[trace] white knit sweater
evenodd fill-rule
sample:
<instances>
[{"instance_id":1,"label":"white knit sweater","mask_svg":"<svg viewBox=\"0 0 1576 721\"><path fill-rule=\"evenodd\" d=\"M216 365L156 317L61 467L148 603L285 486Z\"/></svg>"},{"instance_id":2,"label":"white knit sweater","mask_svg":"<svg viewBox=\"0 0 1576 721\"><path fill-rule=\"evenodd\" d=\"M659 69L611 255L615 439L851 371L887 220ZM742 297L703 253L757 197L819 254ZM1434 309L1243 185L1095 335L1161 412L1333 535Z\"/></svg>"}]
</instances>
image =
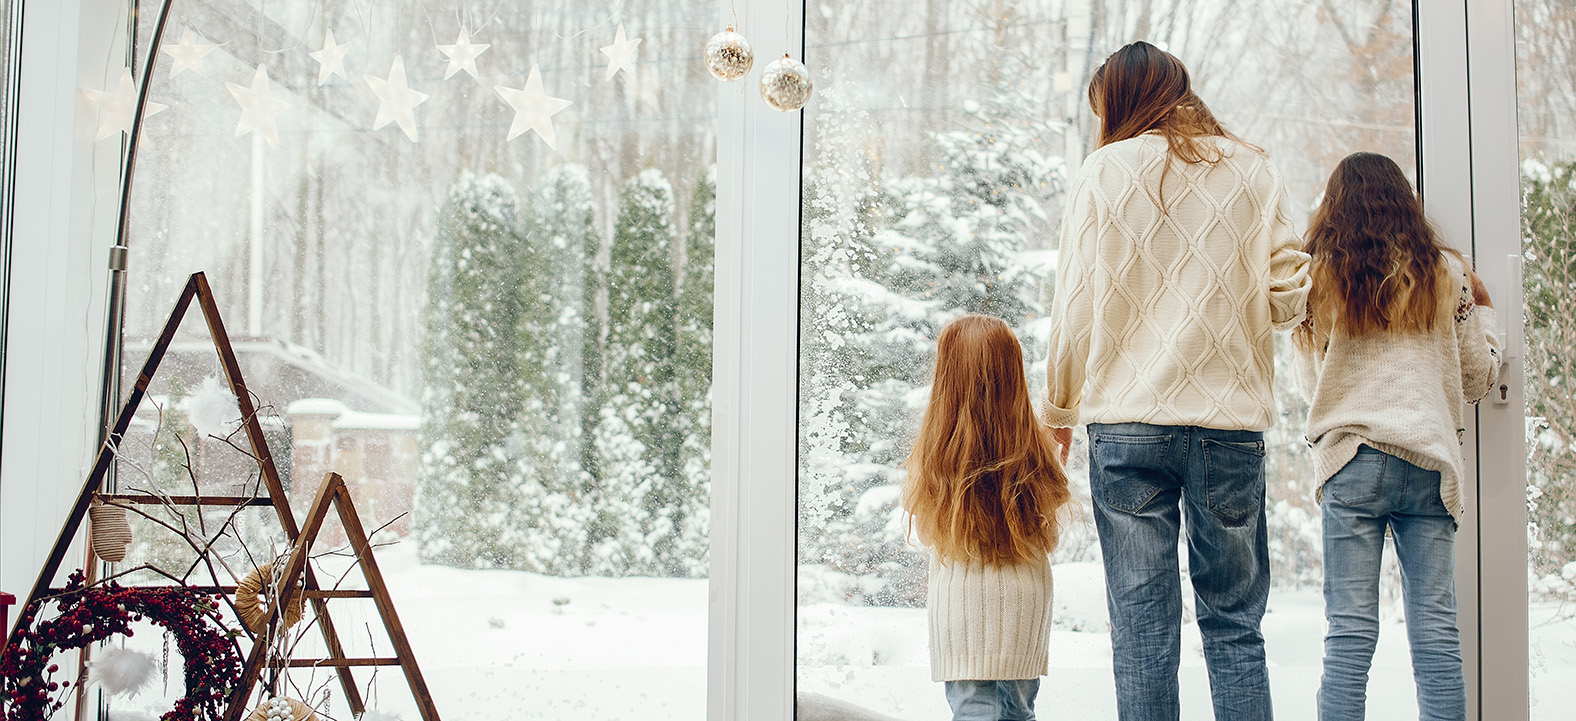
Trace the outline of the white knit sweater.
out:
<instances>
[{"instance_id":1,"label":"white knit sweater","mask_svg":"<svg viewBox=\"0 0 1576 721\"><path fill-rule=\"evenodd\" d=\"M1187 164L1173 158L1159 188L1169 155L1164 137L1148 134L1102 147L1087 158L1074 184L1061 234L1055 295L1051 311L1047 399L1042 418L1052 427L1070 427L1081 422L1142 422L1163 425L1192 425L1229 430L1264 430L1273 423L1273 333L1301 322L1308 286L1308 261L1289 219L1283 181L1265 154L1225 138L1208 138L1228 155L1218 163Z\"/></svg>"},{"instance_id":2,"label":"white knit sweater","mask_svg":"<svg viewBox=\"0 0 1576 721\"><path fill-rule=\"evenodd\" d=\"M964 564L943 563L933 551L930 555L927 603L932 678L936 681L971 680L1015 680L1036 678L1048 672L1049 633L1052 615L1052 572L1048 557L1009 566L994 566L976 562Z\"/></svg>"},{"instance_id":3,"label":"white knit sweater","mask_svg":"<svg viewBox=\"0 0 1576 721\"><path fill-rule=\"evenodd\" d=\"M1336 331L1323 346L1311 351L1298 348L1298 384L1311 403L1307 435L1314 449L1316 498L1322 498L1323 484L1350 461L1364 444L1441 474L1441 501L1458 522L1465 511L1459 484L1464 471L1461 444L1463 402L1474 403L1486 396L1496 385L1499 365L1498 324L1493 309L1475 307L1464 267L1455 256L1444 255L1454 284L1441 293L1433 331L1425 333L1373 332L1355 339Z\"/></svg>"}]
</instances>

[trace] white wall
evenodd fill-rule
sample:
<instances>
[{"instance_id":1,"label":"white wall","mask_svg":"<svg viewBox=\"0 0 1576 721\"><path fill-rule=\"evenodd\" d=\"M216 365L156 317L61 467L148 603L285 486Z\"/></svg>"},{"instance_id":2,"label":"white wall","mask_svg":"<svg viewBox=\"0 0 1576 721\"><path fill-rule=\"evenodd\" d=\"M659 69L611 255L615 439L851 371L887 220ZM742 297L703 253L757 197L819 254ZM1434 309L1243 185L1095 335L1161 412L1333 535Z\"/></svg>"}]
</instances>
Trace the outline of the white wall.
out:
<instances>
[{"instance_id":1,"label":"white wall","mask_svg":"<svg viewBox=\"0 0 1576 721\"><path fill-rule=\"evenodd\" d=\"M98 110L84 98L82 88L112 88L125 64L127 0L27 0L23 13L21 61L18 74L17 155L11 276L8 281L10 308L5 340L6 358L3 428L0 432L0 588L23 598L28 593L91 464L96 441L107 257L115 230L121 145L113 139L94 144ZM65 557L65 571L83 565L80 544ZM130 263L137 262L134 239Z\"/></svg>"}]
</instances>

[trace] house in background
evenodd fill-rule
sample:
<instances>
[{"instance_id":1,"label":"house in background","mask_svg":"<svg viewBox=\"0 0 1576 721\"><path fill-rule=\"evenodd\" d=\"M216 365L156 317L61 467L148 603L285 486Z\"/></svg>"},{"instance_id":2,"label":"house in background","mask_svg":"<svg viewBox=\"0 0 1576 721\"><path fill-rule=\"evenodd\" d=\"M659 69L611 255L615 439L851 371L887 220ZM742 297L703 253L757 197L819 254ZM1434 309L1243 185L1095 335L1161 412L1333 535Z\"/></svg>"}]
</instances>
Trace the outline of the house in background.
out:
<instances>
[{"instance_id":1,"label":"house in background","mask_svg":"<svg viewBox=\"0 0 1576 721\"><path fill-rule=\"evenodd\" d=\"M284 485L299 523L328 471L343 475L368 533L386 524L395 537L408 533L418 459L419 404L361 376L342 371L304 347L268 338L235 338L232 344ZM150 403L144 403L127 438L127 457L156 463L148 454L153 431L161 426L193 440L188 451L205 493L246 493L242 483L255 476L255 464L217 439L198 439L189 425L171 427L172 411L182 411L182 399L209 377L223 376L213 344L205 333L182 334L170 345L149 389ZM151 339L127 339L124 351L128 369L138 369L152 346ZM337 518L328 518L324 537L330 541L343 538ZM243 439L231 439L244 448Z\"/></svg>"}]
</instances>

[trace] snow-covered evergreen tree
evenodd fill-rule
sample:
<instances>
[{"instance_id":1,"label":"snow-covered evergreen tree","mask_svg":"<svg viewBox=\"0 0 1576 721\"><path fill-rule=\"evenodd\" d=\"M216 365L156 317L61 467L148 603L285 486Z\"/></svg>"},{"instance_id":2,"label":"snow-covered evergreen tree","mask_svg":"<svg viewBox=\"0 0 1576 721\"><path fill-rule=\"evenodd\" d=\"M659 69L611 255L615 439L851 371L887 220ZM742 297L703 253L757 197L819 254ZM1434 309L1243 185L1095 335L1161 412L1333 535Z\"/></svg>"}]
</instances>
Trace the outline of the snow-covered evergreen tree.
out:
<instances>
[{"instance_id":1,"label":"snow-covered evergreen tree","mask_svg":"<svg viewBox=\"0 0 1576 721\"><path fill-rule=\"evenodd\" d=\"M586 528L591 520L588 496L589 479L582 470L583 420L595 416L594 393L586 399L585 357L588 347L595 354L594 311L586 296L586 275L600 245L586 167L567 164L548 171L531 207L528 250L519 261L527 297L520 327L520 382L524 383L522 427L526 433L525 484L542 484L538 495L553 507L551 516L534 516L541 524L521 530L535 547L553 550L552 554L539 554L526 568L544 573L586 573Z\"/></svg>"},{"instance_id":2,"label":"snow-covered evergreen tree","mask_svg":"<svg viewBox=\"0 0 1576 721\"><path fill-rule=\"evenodd\" d=\"M425 561L464 567L519 568L536 549L528 548L519 530L550 510L535 499L526 500L520 460L527 443L520 421L524 386L519 382L522 360L520 330L528 294L521 261L528 246L518 222L518 194L496 174L479 178L467 172L457 180L441 210L431 272L424 368L429 373L423 400L423 426L415 521L421 556Z\"/></svg>"},{"instance_id":3,"label":"snow-covered evergreen tree","mask_svg":"<svg viewBox=\"0 0 1576 721\"><path fill-rule=\"evenodd\" d=\"M675 200L671 184L658 170L642 171L624 185L613 241L608 276L608 319L604 401L596 434L599 470L596 498L597 519L592 530L595 573L643 575L684 575L692 570L679 543L689 522L686 500L689 488L682 474L682 437L677 420L682 407L675 363L677 348L677 295L673 258Z\"/></svg>"},{"instance_id":4,"label":"snow-covered evergreen tree","mask_svg":"<svg viewBox=\"0 0 1576 721\"><path fill-rule=\"evenodd\" d=\"M1060 196L1065 180L1062 159L1040 151L1041 139L1052 135L1049 125L1028 110L1037 106L1012 90L984 104L966 103L967 129L932 135L939 164L920 177L879 178L877 169L841 158L819 167L808 183L807 313L817 332L804 334L805 383L801 526L825 531L801 536L801 558L826 564L837 572L874 579L876 583L857 583L843 591L883 605L922 603L922 588L913 585L918 557L905 551L901 533L887 534L907 441L926 400L930 349L941 326L963 312L997 314L1014 326L1030 358L1036 347L1030 327L1041 311L1051 225L1046 209ZM821 146L828 146L835 128L822 128ZM872 548L870 539L885 534L888 540Z\"/></svg>"},{"instance_id":5,"label":"snow-covered evergreen tree","mask_svg":"<svg viewBox=\"0 0 1576 721\"><path fill-rule=\"evenodd\" d=\"M709 500L711 469L711 400L713 336L716 175L714 165L697 182L691 198L682 277L678 301L676 373L682 410L678 418L681 437L680 479L683 483L682 501L685 523L676 550L687 566L685 575L698 576L706 574L709 551Z\"/></svg>"},{"instance_id":6,"label":"snow-covered evergreen tree","mask_svg":"<svg viewBox=\"0 0 1576 721\"><path fill-rule=\"evenodd\" d=\"M1576 286L1576 161L1546 165L1531 158L1522 164L1522 216L1524 257L1524 302L1528 469L1529 561L1539 577L1536 588L1540 594L1576 600L1576 483L1576 406L1571 388L1576 384L1576 324L1570 319L1570 293ZM1523 314L1512 309L1511 323L1522 322ZM1504 304L1508 299L1495 297L1495 301ZM1482 307L1477 312L1495 312Z\"/></svg>"}]
</instances>

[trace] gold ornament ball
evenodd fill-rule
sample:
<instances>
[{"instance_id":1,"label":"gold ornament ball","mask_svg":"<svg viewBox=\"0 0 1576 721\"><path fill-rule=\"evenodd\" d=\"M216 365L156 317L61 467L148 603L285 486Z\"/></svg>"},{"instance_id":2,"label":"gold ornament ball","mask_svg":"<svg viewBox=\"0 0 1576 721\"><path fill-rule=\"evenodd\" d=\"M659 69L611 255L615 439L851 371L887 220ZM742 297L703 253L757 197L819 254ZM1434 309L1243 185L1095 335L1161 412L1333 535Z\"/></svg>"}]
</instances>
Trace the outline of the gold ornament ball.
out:
<instances>
[{"instance_id":1,"label":"gold ornament ball","mask_svg":"<svg viewBox=\"0 0 1576 721\"><path fill-rule=\"evenodd\" d=\"M753 50L745 37L735 31L731 25L726 30L711 37L704 50L704 62L709 72L719 80L730 81L743 77L752 68L754 59Z\"/></svg>"},{"instance_id":2,"label":"gold ornament ball","mask_svg":"<svg viewBox=\"0 0 1576 721\"><path fill-rule=\"evenodd\" d=\"M760 78L760 93L767 105L778 111L787 112L801 109L810 99L813 87L810 73L804 64L786 54L781 58L774 61L765 68Z\"/></svg>"}]
</instances>

